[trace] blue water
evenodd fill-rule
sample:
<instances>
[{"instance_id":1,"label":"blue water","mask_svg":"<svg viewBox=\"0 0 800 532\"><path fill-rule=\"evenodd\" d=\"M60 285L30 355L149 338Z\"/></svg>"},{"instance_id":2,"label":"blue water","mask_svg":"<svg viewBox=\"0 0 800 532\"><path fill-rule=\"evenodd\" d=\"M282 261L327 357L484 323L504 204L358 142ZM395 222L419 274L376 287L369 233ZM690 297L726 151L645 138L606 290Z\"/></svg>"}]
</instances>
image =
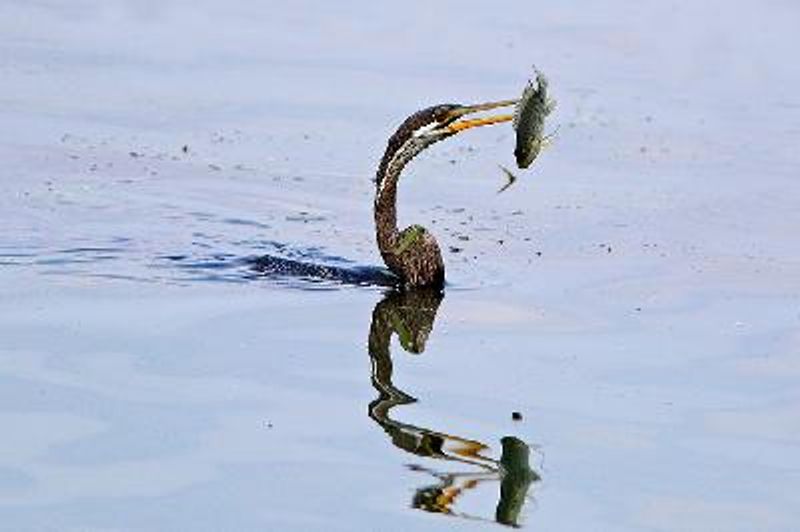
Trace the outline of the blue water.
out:
<instances>
[{"instance_id":1,"label":"blue water","mask_svg":"<svg viewBox=\"0 0 800 532\"><path fill-rule=\"evenodd\" d=\"M789 3L676 5L608 3L595 6L490 5L466 2L384 4L304 2L285 7L245 2L4 2L0 7L0 422L0 530L423 530L495 528L504 510L522 527L541 530L793 530L800 521L800 393L800 263L797 244L800 99L794 58L798 9ZM341 268L380 268L372 227L372 176L388 137L403 117L429 103L516 98L535 65L547 74L558 105L550 123L556 140L507 192L501 165L513 168L513 130L506 126L470 131L432 149L411 165L401 184L400 222L425 224L445 249L448 283L443 300L397 304L388 288L256 274L249 259L264 254ZM528 482L518 482L500 443L512 436L530 453ZM375 324L387 323L388 351L376 347ZM395 397L386 417L375 413L380 397ZM390 381L379 374L388 359L392 367Z\"/></svg>"}]
</instances>

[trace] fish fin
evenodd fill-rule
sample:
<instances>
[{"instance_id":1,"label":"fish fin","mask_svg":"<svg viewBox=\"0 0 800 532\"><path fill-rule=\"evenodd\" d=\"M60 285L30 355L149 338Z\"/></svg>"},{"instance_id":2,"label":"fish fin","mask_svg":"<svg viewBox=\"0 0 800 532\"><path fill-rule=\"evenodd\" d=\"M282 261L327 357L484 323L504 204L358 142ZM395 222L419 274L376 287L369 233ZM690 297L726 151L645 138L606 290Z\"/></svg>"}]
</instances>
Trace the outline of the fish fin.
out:
<instances>
[{"instance_id":1,"label":"fish fin","mask_svg":"<svg viewBox=\"0 0 800 532\"><path fill-rule=\"evenodd\" d=\"M558 133L560 129L560 125L557 125L555 130L542 138L542 147L543 149L553 144L554 139L556 138Z\"/></svg>"},{"instance_id":2,"label":"fish fin","mask_svg":"<svg viewBox=\"0 0 800 532\"><path fill-rule=\"evenodd\" d=\"M517 176L509 170L502 165L498 165L499 167L505 174L509 181L501 187L497 192L499 194L503 192L516 182Z\"/></svg>"}]
</instances>

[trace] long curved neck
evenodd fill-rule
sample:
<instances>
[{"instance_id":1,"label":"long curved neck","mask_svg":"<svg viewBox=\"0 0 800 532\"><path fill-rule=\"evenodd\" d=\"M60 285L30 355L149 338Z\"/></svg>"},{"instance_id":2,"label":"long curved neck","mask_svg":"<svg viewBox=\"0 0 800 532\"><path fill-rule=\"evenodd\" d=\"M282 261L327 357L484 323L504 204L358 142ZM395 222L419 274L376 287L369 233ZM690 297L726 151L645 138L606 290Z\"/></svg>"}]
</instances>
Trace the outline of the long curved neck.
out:
<instances>
[{"instance_id":1,"label":"long curved neck","mask_svg":"<svg viewBox=\"0 0 800 532\"><path fill-rule=\"evenodd\" d=\"M435 106L420 110L406 118L390 138L377 170L376 179L376 193L374 203L374 214L377 244L384 258L393 254L400 234L397 225L397 189L400 176L405 166L417 155L431 145L445 138L450 134L415 136L415 132L436 120L437 112L444 107L455 107L451 103L443 106Z\"/></svg>"},{"instance_id":2,"label":"long curved neck","mask_svg":"<svg viewBox=\"0 0 800 532\"><path fill-rule=\"evenodd\" d=\"M376 178L376 192L374 204L374 215L378 247L383 255L392 254L400 234L397 225L397 191L400 175L407 164L415 157L429 146L449 136L445 135L422 137L414 137L407 133L404 126L391 138L377 171Z\"/></svg>"},{"instance_id":3,"label":"long curved neck","mask_svg":"<svg viewBox=\"0 0 800 532\"><path fill-rule=\"evenodd\" d=\"M399 235L399 231L397 225L397 189L399 172L393 176L378 176L377 181L377 188L374 203L374 218L376 234L376 238L379 249L382 254L390 253L396 246Z\"/></svg>"}]
</instances>

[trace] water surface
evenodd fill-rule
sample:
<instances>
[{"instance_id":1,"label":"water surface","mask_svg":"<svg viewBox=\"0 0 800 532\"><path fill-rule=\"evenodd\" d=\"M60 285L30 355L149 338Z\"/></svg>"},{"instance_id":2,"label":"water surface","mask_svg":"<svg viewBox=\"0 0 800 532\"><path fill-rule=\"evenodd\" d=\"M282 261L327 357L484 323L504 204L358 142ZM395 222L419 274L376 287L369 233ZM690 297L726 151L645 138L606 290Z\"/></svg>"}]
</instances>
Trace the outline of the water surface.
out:
<instances>
[{"instance_id":1,"label":"water surface","mask_svg":"<svg viewBox=\"0 0 800 532\"><path fill-rule=\"evenodd\" d=\"M245 2L87 2L6 2L0 8L0 358L0 513L8 530L422 530L499 528L498 522L543 530L792 530L800 519L800 415L800 288L796 209L800 100L794 91L797 7L778 1L748 7L716 2L687 6L611 2L595 6L486 5L478 2L408 3L392 11L379 4L303 2L281 7ZM444 295L399 294L384 286L349 286L327 279L260 275L251 259L264 254L336 268L375 268L381 265L372 236L372 175L388 136L406 114L432 103L516 97L534 64L548 74L558 105L551 121L558 138L507 192L499 165L513 167L513 132L509 126L465 133L416 160L401 183L401 221L430 227L444 248L449 283Z\"/></svg>"}]
</instances>

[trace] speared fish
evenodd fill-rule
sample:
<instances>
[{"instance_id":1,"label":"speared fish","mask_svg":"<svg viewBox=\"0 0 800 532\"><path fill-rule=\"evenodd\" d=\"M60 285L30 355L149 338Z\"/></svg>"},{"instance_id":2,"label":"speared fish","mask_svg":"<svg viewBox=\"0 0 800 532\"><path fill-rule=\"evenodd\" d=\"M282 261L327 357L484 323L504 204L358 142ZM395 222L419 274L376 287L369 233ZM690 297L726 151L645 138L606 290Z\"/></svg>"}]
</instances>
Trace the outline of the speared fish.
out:
<instances>
[{"instance_id":1,"label":"speared fish","mask_svg":"<svg viewBox=\"0 0 800 532\"><path fill-rule=\"evenodd\" d=\"M513 125L516 132L516 147L514 152L517 164L520 169L528 168L534 161L549 138L544 135L544 123L546 116L552 112L556 105L555 101L547 97L548 82L544 74L534 67L536 74L536 87L530 80L525 88L515 110Z\"/></svg>"}]
</instances>

